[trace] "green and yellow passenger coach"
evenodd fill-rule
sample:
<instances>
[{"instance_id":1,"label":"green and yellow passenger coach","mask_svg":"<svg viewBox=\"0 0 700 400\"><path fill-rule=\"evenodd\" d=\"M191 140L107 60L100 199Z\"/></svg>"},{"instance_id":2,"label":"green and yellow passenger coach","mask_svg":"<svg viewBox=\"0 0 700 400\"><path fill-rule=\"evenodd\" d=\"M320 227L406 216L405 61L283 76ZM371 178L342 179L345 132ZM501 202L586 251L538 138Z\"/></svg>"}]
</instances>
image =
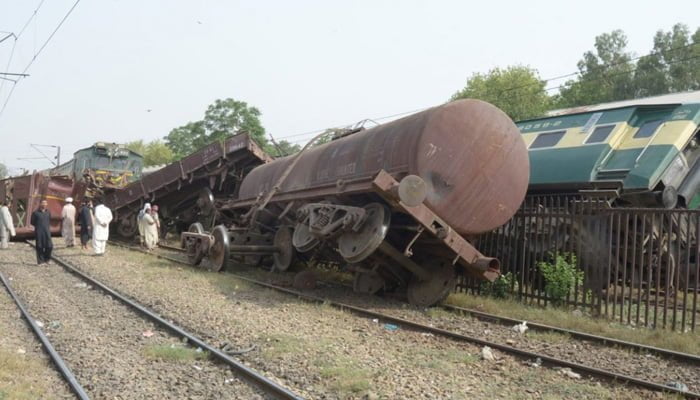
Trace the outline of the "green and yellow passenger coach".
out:
<instances>
[{"instance_id":1,"label":"green and yellow passenger coach","mask_svg":"<svg viewBox=\"0 0 700 400\"><path fill-rule=\"evenodd\" d=\"M697 208L700 204L700 166L699 157L700 91L696 91L550 112L546 117L517 122L529 151L530 163L530 181L529 192L533 194L554 193L593 193L610 197L617 206L661 207L670 208L680 207Z\"/></svg>"}]
</instances>

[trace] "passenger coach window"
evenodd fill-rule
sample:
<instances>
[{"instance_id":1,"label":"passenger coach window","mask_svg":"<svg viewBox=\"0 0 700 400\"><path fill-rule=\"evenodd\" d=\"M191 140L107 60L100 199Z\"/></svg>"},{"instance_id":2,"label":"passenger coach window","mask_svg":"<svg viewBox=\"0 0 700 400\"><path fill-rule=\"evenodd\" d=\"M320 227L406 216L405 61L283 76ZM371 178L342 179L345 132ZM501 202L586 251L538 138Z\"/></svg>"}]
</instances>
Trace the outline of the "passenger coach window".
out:
<instances>
[{"instance_id":1,"label":"passenger coach window","mask_svg":"<svg viewBox=\"0 0 700 400\"><path fill-rule=\"evenodd\" d=\"M597 143L604 142L608 137L612 130L614 129L615 125L610 125L606 126L601 126L596 128L593 132L587 139L585 143L587 144L592 143Z\"/></svg>"},{"instance_id":2,"label":"passenger coach window","mask_svg":"<svg viewBox=\"0 0 700 400\"><path fill-rule=\"evenodd\" d=\"M647 122L642 125L634 136L634 138L644 138L651 137L655 133L658 128L663 122L662 120L651 121Z\"/></svg>"},{"instance_id":3,"label":"passenger coach window","mask_svg":"<svg viewBox=\"0 0 700 400\"><path fill-rule=\"evenodd\" d=\"M555 146L561 139L564 135L566 131L555 131L557 132L540 133L537 137L529 147L531 149L551 147Z\"/></svg>"}]
</instances>

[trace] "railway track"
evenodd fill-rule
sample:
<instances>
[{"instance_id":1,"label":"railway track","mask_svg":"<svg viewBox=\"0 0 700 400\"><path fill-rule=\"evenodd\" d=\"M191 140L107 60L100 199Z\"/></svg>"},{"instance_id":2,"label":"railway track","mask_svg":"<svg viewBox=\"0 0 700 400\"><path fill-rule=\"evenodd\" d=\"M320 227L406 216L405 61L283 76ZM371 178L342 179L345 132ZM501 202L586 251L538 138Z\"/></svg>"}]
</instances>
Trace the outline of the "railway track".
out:
<instances>
[{"instance_id":1,"label":"railway track","mask_svg":"<svg viewBox=\"0 0 700 400\"><path fill-rule=\"evenodd\" d=\"M43 332L36 322L36 319L32 316L27 308L13 289L8 280L2 272L0 272L0 280L8 293L17 306L22 316L27 322L33 333L41 343L43 348L57 369L68 384L72 392L81 400L88 400L89 398L85 390L79 382L70 368L66 364L49 339Z\"/></svg>"},{"instance_id":2,"label":"railway track","mask_svg":"<svg viewBox=\"0 0 700 400\"><path fill-rule=\"evenodd\" d=\"M286 400L290 399L298 400L302 397L243 364L226 353L174 323L167 320L141 304L129 298L77 269L68 262L54 255L52 259L67 272L77 277L86 284L98 289L108 296L116 300L135 312L140 318L151 321L161 328L188 343L194 347L198 347L209 354L209 357L228 366L243 380L273 398ZM78 398L83 399L89 399L82 386L57 352L41 329L34 321L28 310L10 286L9 281L0 273L1 280L34 332L42 343L47 352Z\"/></svg>"},{"instance_id":3,"label":"railway track","mask_svg":"<svg viewBox=\"0 0 700 400\"><path fill-rule=\"evenodd\" d=\"M410 320L317 296L272 284L238 274L229 272L229 274L247 282L316 303L329 305L361 316L395 324L411 329L444 337L461 342L465 342L489 347L526 360L541 360L543 364L553 367L568 368L574 371L616 382L622 382L648 389L682 395L688 398L700 398L700 393L691 392L644 379L600 368L573 362L560 358L522 349L485 339L431 326ZM585 333L541 324L528 323L529 327L535 330L565 334L575 338L612 346L616 346L640 352L647 352L693 365L700 365L700 357L694 355ZM510 325L523 322L517 320L496 315L453 306L444 306L447 310L463 313L468 313L477 318L505 325ZM124 243L115 242L116 245L135 251L141 252L180 264L190 265L185 261L155 252L147 252ZM183 253L182 249L166 245L160 245L162 249Z\"/></svg>"}]
</instances>

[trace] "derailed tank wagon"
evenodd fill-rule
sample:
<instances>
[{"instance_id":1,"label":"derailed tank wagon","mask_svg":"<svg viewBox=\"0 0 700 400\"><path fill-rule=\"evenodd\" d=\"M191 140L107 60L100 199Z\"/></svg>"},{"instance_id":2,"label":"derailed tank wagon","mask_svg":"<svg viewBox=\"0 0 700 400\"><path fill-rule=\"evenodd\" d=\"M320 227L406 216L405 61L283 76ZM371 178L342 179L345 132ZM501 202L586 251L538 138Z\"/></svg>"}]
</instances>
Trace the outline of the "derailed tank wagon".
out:
<instances>
[{"instance_id":1,"label":"derailed tank wagon","mask_svg":"<svg viewBox=\"0 0 700 400\"><path fill-rule=\"evenodd\" d=\"M217 202L217 221L223 222L207 233L200 224L193 224L190 231L182 234L182 241L192 262L198 264L206 257L210 266L218 270L237 263L256 264L265 259L270 260L276 270L287 270L295 260L338 263L355 274L354 288L357 292L374 293L381 291L405 293L413 304L428 306L440 301L452 290L457 272L461 271L483 279L494 280L499 274L499 261L483 255L470 244L467 238L493 229L509 220L519 207L527 191L529 165L526 147L515 124L496 107L478 100L461 100L427 110L371 129L360 131L257 167L245 176L236 195Z\"/></svg>"}]
</instances>

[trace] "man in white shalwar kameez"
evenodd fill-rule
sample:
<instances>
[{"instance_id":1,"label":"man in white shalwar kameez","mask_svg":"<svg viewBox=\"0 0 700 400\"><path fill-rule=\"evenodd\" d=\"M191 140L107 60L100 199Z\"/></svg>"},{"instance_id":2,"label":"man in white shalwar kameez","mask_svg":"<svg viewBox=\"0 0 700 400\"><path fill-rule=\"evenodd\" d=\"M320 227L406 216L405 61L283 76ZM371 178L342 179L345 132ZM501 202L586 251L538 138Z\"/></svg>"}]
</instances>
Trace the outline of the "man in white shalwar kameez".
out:
<instances>
[{"instance_id":1,"label":"man in white shalwar kameez","mask_svg":"<svg viewBox=\"0 0 700 400\"><path fill-rule=\"evenodd\" d=\"M146 247L149 251L155 249L158 239L158 233L156 221L151 212L144 214L143 220L143 224L145 236L145 243Z\"/></svg>"},{"instance_id":2,"label":"man in white shalwar kameez","mask_svg":"<svg viewBox=\"0 0 700 400\"><path fill-rule=\"evenodd\" d=\"M9 202L4 200L0 206L0 249L5 249L9 248L9 239L16 234L12 217L8 207Z\"/></svg>"},{"instance_id":3,"label":"man in white shalwar kameez","mask_svg":"<svg viewBox=\"0 0 700 400\"><path fill-rule=\"evenodd\" d=\"M107 241L109 237L109 225L113 217L111 210L101 202L95 209L94 214L94 219L95 221L93 231L93 245L96 255L104 255Z\"/></svg>"},{"instance_id":4,"label":"man in white shalwar kameez","mask_svg":"<svg viewBox=\"0 0 700 400\"><path fill-rule=\"evenodd\" d=\"M151 209L150 203L145 203L143 209L139 213L137 217L137 223L139 234L139 238L141 246L145 246L145 232L144 221L143 221L145 214L149 213Z\"/></svg>"},{"instance_id":5,"label":"man in white shalwar kameez","mask_svg":"<svg viewBox=\"0 0 700 400\"><path fill-rule=\"evenodd\" d=\"M68 197L64 206L62 210L61 216L62 220L62 230L61 234L65 241L67 247L73 247L75 240L75 220L76 210L73 204L72 205L73 199L70 197Z\"/></svg>"}]
</instances>

